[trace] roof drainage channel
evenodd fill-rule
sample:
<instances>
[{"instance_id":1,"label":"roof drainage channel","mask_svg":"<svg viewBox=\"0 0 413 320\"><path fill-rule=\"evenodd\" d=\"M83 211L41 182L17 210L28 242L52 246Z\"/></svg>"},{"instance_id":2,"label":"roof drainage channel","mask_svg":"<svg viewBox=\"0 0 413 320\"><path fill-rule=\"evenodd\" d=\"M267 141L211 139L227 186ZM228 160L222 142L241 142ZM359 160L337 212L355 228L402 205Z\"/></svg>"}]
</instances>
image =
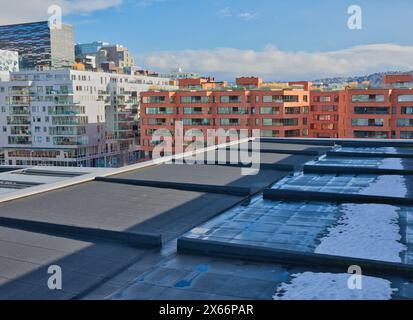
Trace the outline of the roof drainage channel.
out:
<instances>
[{"instance_id":1,"label":"roof drainage channel","mask_svg":"<svg viewBox=\"0 0 413 320\"><path fill-rule=\"evenodd\" d=\"M373 152L364 152L352 151L354 152L348 151L328 151L327 154L328 157L352 157L350 158L359 157L364 157L369 158L367 157L384 158L413 158L413 154L405 153L395 153Z\"/></svg>"},{"instance_id":2,"label":"roof drainage channel","mask_svg":"<svg viewBox=\"0 0 413 320\"><path fill-rule=\"evenodd\" d=\"M367 174L388 175L413 175L413 170L407 169L399 169L379 168L375 167L355 166L345 166L331 165L305 164L303 170L304 168L304 173L321 173L319 174L328 173L337 173L360 174Z\"/></svg>"},{"instance_id":3,"label":"roof drainage channel","mask_svg":"<svg viewBox=\"0 0 413 320\"><path fill-rule=\"evenodd\" d=\"M205 162L207 161L199 163L198 161L197 164L204 165L211 165L222 166L240 168L255 168L256 165L260 170L267 170L286 171L292 172L295 170L295 166L292 164L285 164L273 163L275 164L268 163L264 163L244 164L240 163L222 162L217 161L213 162Z\"/></svg>"},{"instance_id":4,"label":"roof drainage channel","mask_svg":"<svg viewBox=\"0 0 413 320\"><path fill-rule=\"evenodd\" d=\"M394 197L370 195L337 193L313 191L285 190L287 189L265 189L263 192L264 199L274 200L297 201L295 200L312 201L326 201L340 203L351 203L370 204L375 203L379 204L402 205L413 205L413 199L411 198Z\"/></svg>"},{"instance_id":5,"label":"roof drainage channel","mask_svg":"<svg viewBox=\"0 0 413 320\"><path fill-rule=\"evenodd\" d=\"M14 181L4 180L0 180L0 187L2 188L19 189L23 189L31 187L36 186L42 185L42 183L26 182Z\"/></svg>"},{"instance_id":6,"label":"roof drainage channel","mask_svg":"<svg viewBox=\"0 0 413 320\"><path fill-rule=\"evenodd\" d=\"M254 152L266 153L275 154L285 154L300 155L319 156L319 155L324 153L323 151L315 150L298 150L278 149L260 149L254 150L250 147L248 150L249 153ZM235 151L231 148L227 148L226 151ZM247 149L243 150L244 149L240 149L245 152L247 151ZM235 149L236 152L238 150L236 149Z\"/></svg>"},{"instance_id":7,"label":"roof drainage channel","mask_svg":"<svg viewBox=\"0 0 413 320\"><path fill-rule=\"evenodd\" d=\"M177 244L178 253L187 254L194 254L236 259L244 259L249 261L270 262L279 263L289 265L294 264L294 265L334 267L341 267L346 269L351 265L357 265L361 267L364 274L371 275L396 274L412 277L413 273L413 266L401 263L389 262L374 260L330 255L269 248L249 245L228 243L217 241L203 240L184 237L180 237Z\"/></svg>"},{"instance_id":8,"label":"roof drainage channel","mask_svg":"<svg viewBox=\"0 0 413 320\"><path fill-rule=\"evenodd\" d=\"M198 184L157 181L142 180L128 179L115 178L103 177L96 177L95 181L130 185L139 186L159 188L173 189L187 191L193 191L209 193L213 193L230 195L239 196L251 196L251 189L243 187L224 186L212 185Z\"/></svg>"},{"instance_id":9,"label":"roof drainage channel","mask_svg":"<svg viewBox=\"0 0 413 320\"><path fill-rule=\"evenodd\" d=\"M315 140L295 139L278 139L264 138L260 138L258 142L271 143L290 144L294 144L323 146L331 146L331 147L335 145L335 141Z\"/></svg>"},{"instance_id":10,"label":"roof drainage channel","mask_svg":"<svg viewBox=\"0 0 413 320\"><path fill-rule=\"evenodd\" d=\"M85 172L84 173L78 172L68 172L48 170L41 170L25 169L27 170L12 172L12 174L29 175L37 176L41 176L62 177L74 177L81 176L89 173Z\"/></svg>"},{"instance_id":11,"label":"roof drainage channel","mask_svg":"<svg viewBox=\"0 0 413 320\"><path fill-rule=\"evenodd\" d=\"M70 236L86 238L91 238L101 240L121 242L133 246L141 248L157 248L161 247L162 243L161 235L120 231L80 227L72 225L66 225L29 220L4 217L0 217L0 226L23 230L27 231L47 234L59 236Z\"/></svg>"}]
</instances>

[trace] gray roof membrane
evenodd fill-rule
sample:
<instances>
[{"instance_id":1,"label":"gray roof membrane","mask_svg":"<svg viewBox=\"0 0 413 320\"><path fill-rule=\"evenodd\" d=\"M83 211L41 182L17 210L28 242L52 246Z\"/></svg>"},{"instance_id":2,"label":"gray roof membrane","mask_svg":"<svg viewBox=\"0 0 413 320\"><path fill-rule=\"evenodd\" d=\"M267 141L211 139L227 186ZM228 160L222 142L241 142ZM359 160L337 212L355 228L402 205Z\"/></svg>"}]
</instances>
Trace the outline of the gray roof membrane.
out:
<instances>
[{"instance_id":1,"label":"gray roof membrane","mask_svg":"<svg viewBox=\"0 0 413 320\"><path fill-rule=\"evenodd\" d=\"M263 190L311 191L316 193L385 196L397 198L409 198L413 186L410 178L402 172L410 166L409 159L390 161L376 157L321 157L297 154L293 151L315 151L321 155L332 149L332 145L317 145L313 140L285 141L267 139L261 141L261 163L290 165L291 170L267 167L256 175L244 176L240 167L226 165L198 164L162 164L105 176L118 181L92 181L0 203L0 299L271 299L278 292L280 296L294 294L300 298L299 289L279 290L308 273L318 275L347 274L347 262L360 263L367 275L391 285L393 299L413 297L413 288L410 275L412 262L413 209L410 205L338 202L333 198L323 202L310 199L284 201L263 198ZM303 165L311 160L314 166L325 163L332 167L384 168L401 170L398 175L336 172L320 173L301 172ZM47 287L47 269L52 264L61 265L64 279L63 290L56 292ZM129 241L134 235L161 236L161 247L150 249L137 241ZM248 188L253 196L240 196L206 191L213 187ZM157 182L159 187L137 185L143 181ZM187 189L192 185L203 186L203 192ZM265 150L278 150L283 153L264 152ZM232 151L225 151L227 157Z\"/></svg>"}]
</instances>

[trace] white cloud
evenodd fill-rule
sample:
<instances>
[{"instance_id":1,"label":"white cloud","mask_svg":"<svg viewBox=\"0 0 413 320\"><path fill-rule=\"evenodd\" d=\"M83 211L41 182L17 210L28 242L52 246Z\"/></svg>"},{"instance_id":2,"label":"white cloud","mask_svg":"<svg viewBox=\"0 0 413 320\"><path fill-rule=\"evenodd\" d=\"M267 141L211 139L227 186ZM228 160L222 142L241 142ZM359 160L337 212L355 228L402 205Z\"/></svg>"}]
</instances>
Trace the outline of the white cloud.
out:
<instances>
[{"instance_id":1,"label":"white cloud","mask_svg":"<svg viewBox=\"0 0 413 320\"><path fill-rule=\"evenodd\" d=\"M259 75L266 78L279 79L310 79L328 76L346 76L388 70L413 70L413 46L404 46L393 44L374 44L357 46L342 50L325 52L295 52L283 51L271 45L267 45L262 51L244 50L229 48L219 48L208 50L195 50L171 51L148 53L142 57L142 61L145 66L165 70L179 66L186 70L200 73L230 76L241 75Z\"/></svg>"},{"instance_id":2,"label":"white cloud","mask_svg":"<svg viewBox=\"0 0 413 320\"><path fill-rule=\"evenodd\" d=\"M214 13L214 15L215 15L222 18L232 18L232 17L241 19L246 21L250 21L254 20L258 18L258 14L254 12L249 12L233 13L231 8L229 7L225 7Z\"/></svg>"},{"instance_id":3,"label":"white cloud","mask_svg":"<svg viewBox=\"0 0 413 320\"><path fill-rule=\"evenodd\" d=\"M232 17L231 9L230 7L226 7L222 9L216 12L215 11L215 15L217 15L217 16L226 18L227 17Z\"/></svg>"},{"instance_id":4,"label":"white cloud","mask_svg":"<svg viewBox=\"0 0 413 320\"><path fill-rule=\"evenodd\" d=\"M48 13L48 7L52 5L59 5L62 9L63 15L78 14L89 14L95 11L118 6L122 4L123 0L29 0L31 1L23 0L0 0L0 24L6 24L27 22L43 20L47 20L49 16Z\"/></svg>"},{"instance_id":5,"label":"white cloud","mask_svg":"<svg viewBox=\"0 0 413 320\"><path fill-rule=\"evenodd\" d=\"M250 21L254 20L258 18L258 14L254 12L244 12L239 14L238 13L238 18L248 21Z\"/></svg>"}]
</instances>

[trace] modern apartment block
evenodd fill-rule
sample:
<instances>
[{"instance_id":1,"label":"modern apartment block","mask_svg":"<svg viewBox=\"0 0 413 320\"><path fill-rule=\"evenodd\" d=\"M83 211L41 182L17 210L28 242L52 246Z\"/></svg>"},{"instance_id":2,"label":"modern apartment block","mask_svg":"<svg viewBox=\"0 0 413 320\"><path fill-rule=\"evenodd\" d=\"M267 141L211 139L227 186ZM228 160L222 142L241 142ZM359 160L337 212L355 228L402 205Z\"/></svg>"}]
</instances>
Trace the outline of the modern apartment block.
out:
<instances>
[{"instance_id":1,"label":"modern apartment block","mask_svg":"<svg viewBox=\"0 0 413 320\"><path fill-rule=\"evenodd\" d=\"M378 87L373 87L366 85L344 88L342 95L343 97L340 103L340 107L342 114L342 120L339 126L339 136L353 138L409 139L413 139L413 78L409 75L391 75L385 77L382 85Z\"/></svg>"},{"instance_id":2,"label":"modern apartment block","mask_svg":"<svg viewBox=\"0 0 413 320\"><path fill-rule=\"evenodd\" d=\"M202 129L206 140L207 130L221 128L226 129L247 129L250 136L253 129L261 129L261 134L266 137L299 137L308 136L309 130L308 116L310 91L308 83L290 83L278 88L248 88L240 86L192 90L184 88L174 91L161 91L157 90L141 93L141 148L148 157L158 141L152 141L152 135L158 129L167 129L173 132L176 121L182 121L184 129L184 135L192 136L192 129Z\"/></svg>"},{"instance_id":3,"label":"modern apartment block","mask_svg":"<svg viewBox=\"0 0 413 320\"><path fill-rule=\"evenodd\" d=\"M172 89L167 78L161 78L68 70L11 72L10 81L0 82L0 149L4 148L5 163L11 165L29 165L117 167L134 161L139 150L136 142L137 122L139 114L139 93L154 87Z\"/></svg>"},{"instance_id":4,"label":"modern apartment block","mask_svg":"<svg viewBox=\"0 0 413 320\"><path fill-rule=\"evenodd\" d=\"M98 65L107 62L114 62L115 66L122 69L127 68L133 67L135 64L134 58L126 47L116 44L118 45L107 45L102 47L98 52L97 57Z\"/></svg>"},{"instance_id":5,"label":"modern apartment block","mask_svg":"<svg viewBox=\"0 0 413 320\"><path fill-rule=\"evenodd\" d=\"M95 42L88 43L76 44L75 47L75 54L76 58L80 57L78 58L84 57L88 55L96 55L102 47L111 45L109 43L101 41L93 41Z\"/></svg>"},{"instance_id":6,"label":"modern apartment block","mask_svg":"<svg viewBox=\"0 0 413 320\"><path fill-rule=\"evenodd\" d=\"M73 66L74 60L74 42L73 27L70 25L63 24L61 28L50 29L47 21L30 23L0 26L0 49L4 50L15 51L19 53L21 71L22 70L45 69L59 69Z\"/></svg>"},{"instance_id":7,"label":"modern apartment block","mask_svg":"<svg viewBox=\"0 0 413 320\"><path fill-rule=\"evenodd\" d=\"M216 86L214 81L206 79L186 79L180 81L180 91L152 91L142 93L141 126L141 139L142 149L149 155L158 141L151 141L152 134L158 129L167 129L173 132L175 121L183 121L185 134L190 135L193 128L202 129L205 135L208 129L248 129L251 135L253 129L259 129L262 137L293 137L334 138L413 139L413 81L411 75L390 75L385 77L382 85L375 87L368 84L350 85L341 89L319 88L313 87L311 82L297 82L266 84L259 78L249 77L238 78L234 87L222 85Z\"/></svg>"}]
</instances>

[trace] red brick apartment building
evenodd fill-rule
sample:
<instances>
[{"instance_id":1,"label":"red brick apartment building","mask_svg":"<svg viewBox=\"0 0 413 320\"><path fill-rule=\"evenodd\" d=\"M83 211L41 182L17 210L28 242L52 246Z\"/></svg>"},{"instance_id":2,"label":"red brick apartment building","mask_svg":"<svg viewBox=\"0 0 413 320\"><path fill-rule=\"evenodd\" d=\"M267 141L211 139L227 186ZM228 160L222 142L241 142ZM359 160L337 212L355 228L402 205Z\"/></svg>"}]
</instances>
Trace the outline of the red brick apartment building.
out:
<instances>
[{"instance_id":1,"label":"red brick apartment building","mask_svg":"<svg viewBox=\"0 0 413 320\"><path fill-rule=\"evenodd\" d=\"M191 135L190 129L202 129L205 136L208 129L247 129L251 136L253 129L260 129L262 137L302 137L325 138L384 138L413 139L413 81L411 75L391 75L385 77L383 85L379 88L374 88L366 84L349 86L340 90L314 89L311 82L290 82L286 84L264 84L260 78L252 77L244 77L236 79L236 86L230 87L226 82L217 82L212 78L188 79L180 80L180 89L175 91L149 91L141 94L141 149L148 155L155 145L151 140L153 132L158 129L167 129L174 133L175 121L183 121L184 133Z\"/></svg>"}]
</instances>

